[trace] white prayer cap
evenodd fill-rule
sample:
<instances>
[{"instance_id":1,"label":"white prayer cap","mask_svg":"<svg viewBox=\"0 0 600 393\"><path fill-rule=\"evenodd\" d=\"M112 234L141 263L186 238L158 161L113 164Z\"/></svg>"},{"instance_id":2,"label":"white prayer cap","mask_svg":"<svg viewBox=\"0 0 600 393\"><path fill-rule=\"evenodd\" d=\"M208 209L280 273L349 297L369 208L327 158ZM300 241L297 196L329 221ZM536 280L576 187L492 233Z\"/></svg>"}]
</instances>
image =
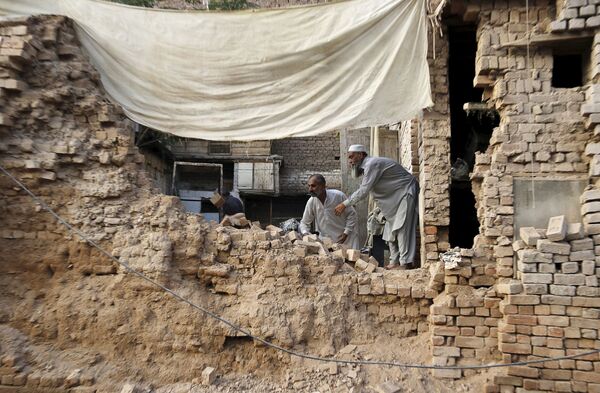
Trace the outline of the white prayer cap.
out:
<instances>
[{"instance_id":1,"label":"white prayer cap","mask_svg":"<svg viewBox=\"0 0 600 393\"><path fill-rule=\"evenodd\" d=\"M364 145L356 144L349 146L348 152L362 152L367 153L367 151Z\"/></svg>"}]
</instances>

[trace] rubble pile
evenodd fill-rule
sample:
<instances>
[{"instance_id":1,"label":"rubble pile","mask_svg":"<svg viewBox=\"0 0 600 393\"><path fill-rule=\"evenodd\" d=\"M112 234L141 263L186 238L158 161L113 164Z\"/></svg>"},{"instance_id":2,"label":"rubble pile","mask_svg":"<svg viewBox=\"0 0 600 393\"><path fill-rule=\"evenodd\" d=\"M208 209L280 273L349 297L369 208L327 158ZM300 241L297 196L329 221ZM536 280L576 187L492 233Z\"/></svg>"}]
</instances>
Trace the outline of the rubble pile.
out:
<instances>
[{"instance_id":1,"label":"rubble pile","mask_svg":"<svg viewBox=\"0 0 600 393\"><path fill-rule=\"evenodd\" d=\"M199 215L185 213L178 198L158 194L142 167L143 157L137 152L131 127L120 110L105 98L97 74L79 48L70 22L57 16L1 21L2 123L0 130L0 164L88 239L73 234L6 176L0 176L0 211L2 218L0 246L8 256L0 266L0 387L79 392L115 392L131 380L133 391L154 391L153 386L219 380L201 373L213 367L219 375L250 372L293 390L352 391L374 377L350 366L319 371L328 375L317 384L299 376L285 378L286 368L292 361L289 356L265 347L262 343L181 303L153 284L130 272L131 268L261 338L287 348L322 356L362 358L376 356L347 350L349 345L373 343L377 340L400 340L428 331L429 306L441 287L432 286L428 271L384 271L369 257L331 242L271 227L263 229L257 222L246 230L207 222ZM92 240L115 258L108 257L87 242Z\"/></svg>"}]
</instances>

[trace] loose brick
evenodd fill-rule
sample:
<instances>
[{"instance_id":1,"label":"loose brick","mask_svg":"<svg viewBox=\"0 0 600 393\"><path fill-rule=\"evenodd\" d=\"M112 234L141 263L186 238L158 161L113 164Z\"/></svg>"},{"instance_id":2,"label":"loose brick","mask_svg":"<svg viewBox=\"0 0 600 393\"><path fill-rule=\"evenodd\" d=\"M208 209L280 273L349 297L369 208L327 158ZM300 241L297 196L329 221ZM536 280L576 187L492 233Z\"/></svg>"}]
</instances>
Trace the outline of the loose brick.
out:
<instances>
[{"instance_id":1,"label":"loose brick","mask_svg":"<svg viewBox=\"0 0 600 393\"><path fill-rule=\"evenodd\" d=\"M581 239L583 239L586 235L584 227L582 223L571 223L573 224L568 224L567 231L566 240L569 241Z\"/></svg>"},{"instance_id":2,"label":"loose brick","mask_svg":"<svg viewBox=\"0 0 600 393\"><path fill-rule=\"evenodd\" d=\"M565 216L561 215L562 216L555 216L550 218L548 223L548 227L546 233L547 239L554 242L558 242L564 240L566 236L567 230L567 224Z\"/></svg>"},{"instance_id":3,"label":"loose brick","mask_svg":"<svg viewBox=\"0 0 600 393\"><path fill-rule=\"evenodd\" d=\"M541 238L540 234L538 232L535 228L531 227L522 227L519 229L519 233L520 237L527 245L535 247L537 243Z\"/></svg>"}]
</instances>

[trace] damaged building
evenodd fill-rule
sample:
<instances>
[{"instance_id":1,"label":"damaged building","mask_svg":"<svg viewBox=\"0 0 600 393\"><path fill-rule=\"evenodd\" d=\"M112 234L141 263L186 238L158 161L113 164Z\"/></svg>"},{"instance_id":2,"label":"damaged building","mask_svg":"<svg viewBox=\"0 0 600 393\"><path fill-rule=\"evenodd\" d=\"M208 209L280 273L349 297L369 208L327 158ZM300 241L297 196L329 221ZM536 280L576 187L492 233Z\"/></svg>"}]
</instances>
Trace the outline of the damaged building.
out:
<instances>
[{"instance_id":1,"label":"damaged building","mask_svg":"<svg viewBox=\"0 0 600 393\"><path fill-rule=\"evenodd\" d=\"M428 62L433 106L412 120L357 130L335 130L321 136L237 142L169 138L135 125L108 96L98 73L84 52L73 21L61 16L14 17L0 20L0 250L0 392L193 392L197 391L416 392L600 392L600 191L597 186L600 169L600 7L590 0L539 1L467 0L429 4ZM332 185L350 194L359 184L347 174L346 148L362 142L378 155L393 157L418 178L420 186L420 268L406 271L386 271L367 255L269 225L302 213L307 175L321 171ZM205 198L216 189L238 188L254 225L246 229L219 226ZM241 330L208 316L190 303L219 315ZM389 361L405 367L370 366L360 362ZM341 363L304 359L296 354L309 354ZM170 289L189 303L183 303L157 285ZM292 355L267 346L266 342L291 351ZM476 368L490 363L507 367ZM367 202L358 211L366 218ZM67 228L48 209L69 223Z\"/></svg>"}]
</instances>

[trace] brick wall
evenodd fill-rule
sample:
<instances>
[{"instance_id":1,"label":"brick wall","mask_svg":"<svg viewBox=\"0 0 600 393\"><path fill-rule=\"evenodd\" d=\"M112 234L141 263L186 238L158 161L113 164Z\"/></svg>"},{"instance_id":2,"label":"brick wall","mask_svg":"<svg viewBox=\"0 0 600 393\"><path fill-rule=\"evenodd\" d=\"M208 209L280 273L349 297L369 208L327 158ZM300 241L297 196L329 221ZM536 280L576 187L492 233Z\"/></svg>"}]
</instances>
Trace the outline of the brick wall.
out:
<instances>
[{"instance_id":1,"label":"brick wall","mask_svg":"<svg viewBox=\"0 0 600 393\"><path fill-rule=\"evenodd\" d=\"M515 208L514 179L549 180L587 179L594 186L599 173L596 169L598 134L595 130L598 123L596 89L598 56L592 47L591 65L584 86L558 89L552 85L554 49L543 45L531 45L529 59L524 45L517 43L529 31L536 35L546 32L555 13L553 1L538 2L527 11L522 4L485 1L477 5L471 4L463 13L477 22L478 43L475 80L484 90L484 98L500 115L500 125L494 130L487 152L477 155L472 177L481 227L472 249L461 250L462 260L458 268L438 273L438 280L444 280L444 293L434 300L431 312L433 353L439 364L466 364L479 363L488 356L491 360L509 362L580 353L600 346L598 338L598 281L600 260L596 255L596 223L594 199L599 196L593 188L584 193L582 213L584 223L569 222L570 237L553 237L549 240L534 241L529 239L556 236L551 229L530 228L518 241L514 230ZM487 392L572 391L591 392L600 389L598 354L587 358L504 369L486 388ZM439 372L440 376L458 378L470 372L449 371ZM536 197L550 199L557 209L564 202L552 195ZM548 210L546 219L554 214Z\"/></svg>"},{"instance_id":2,"label":"brick wall","mask_svg":"<svg viewBox=\"0 0 600 393\"><path fill-rule=\"evenodd\" d=\"M450 215L449 185L450 177L450 122L448 96L448 50L447 31L443 37L436 36L435 41L435 47L430 39L428 59L431 77L431 86L434 105L431 111L425 111L423 119L418 119L411 139L418 141L418 155L419 181L421 188L421 201L420 206L423 230L421 248L422 259L426 265L438 261L439 251L444 251L449 247L448 238L448 230Z\"/></svg>"},{"instance_id":3,"label":"brick wall","mask_svg":"<svg viewBox=\"0 0 600 393\"><path fill-rule=\"evenodd\" d=\"M318 136L302 138L289 138L272 141L271 153L284 157L283 164L280 169L280 190L282 194L301 194L307 192L306 183L310 175L317 173L324 174L329 188L341 189L340 152L339 133L335 131Z\"/></svg>"}]
</instances>

